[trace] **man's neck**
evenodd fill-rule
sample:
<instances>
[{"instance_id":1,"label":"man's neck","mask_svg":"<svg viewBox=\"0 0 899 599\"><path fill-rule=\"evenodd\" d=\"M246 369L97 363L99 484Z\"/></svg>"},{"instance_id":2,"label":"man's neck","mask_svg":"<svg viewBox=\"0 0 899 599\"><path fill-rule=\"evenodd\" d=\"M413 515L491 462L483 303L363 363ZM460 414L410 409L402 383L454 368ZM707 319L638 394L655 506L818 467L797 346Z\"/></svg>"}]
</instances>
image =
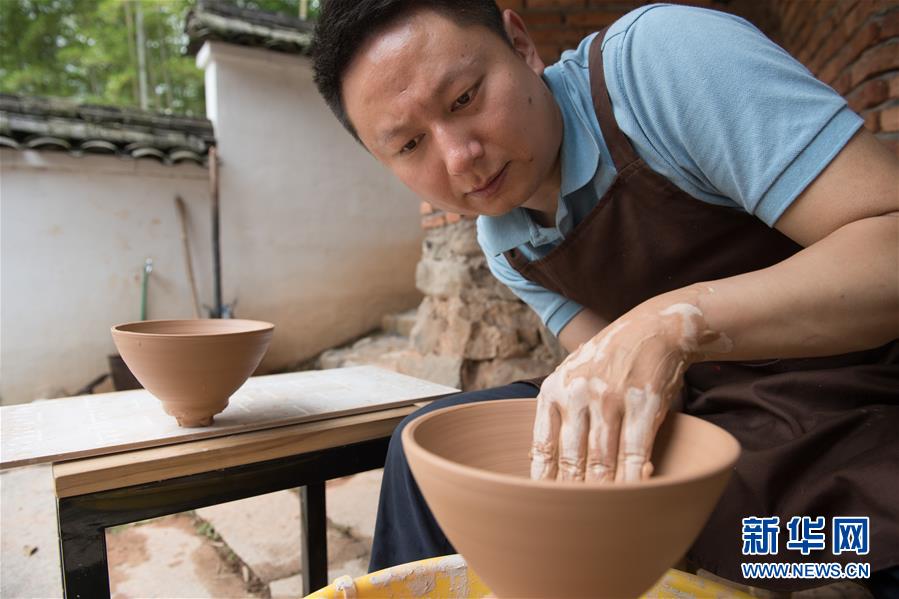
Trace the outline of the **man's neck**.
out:
<instances>
[{"instance_id":1,"label":"man's neck","mask_svg":"<svg viewBox=\"0 0 899 599\"><path fill-rule=\"evenodd\" d=\"M561 183L561 161L559 157L554 164L550 173L537 190L522 206L530 211L532 218L540 225L544 227L555 226Z\"/></svg>"}]
</instances>

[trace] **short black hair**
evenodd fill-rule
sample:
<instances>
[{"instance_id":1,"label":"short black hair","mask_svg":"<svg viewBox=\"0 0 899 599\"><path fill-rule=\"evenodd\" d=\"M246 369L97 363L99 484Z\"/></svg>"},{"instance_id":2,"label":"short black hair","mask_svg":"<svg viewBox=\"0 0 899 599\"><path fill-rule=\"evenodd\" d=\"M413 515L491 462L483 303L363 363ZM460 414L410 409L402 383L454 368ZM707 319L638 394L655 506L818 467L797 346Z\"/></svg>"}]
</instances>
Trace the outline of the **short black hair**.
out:
<instances>
[{"instance_id":1,"label":"short black hair","mask_svg":"<svg viewBox=\"0 0 899 599\"><path fill-rule=\"evenodd\" d=\"M481 25L500 36L503 40L510 44L503 24L502 15L494 0L325 0L319 16L311 52L314 63L314 79L320 93L343 126L359 141L359 137L345 110L342 94L342 81L345 71L362 45L372 36L407 14L422 9L433 10L461 25Z\"/></svg>"}]
</instances>

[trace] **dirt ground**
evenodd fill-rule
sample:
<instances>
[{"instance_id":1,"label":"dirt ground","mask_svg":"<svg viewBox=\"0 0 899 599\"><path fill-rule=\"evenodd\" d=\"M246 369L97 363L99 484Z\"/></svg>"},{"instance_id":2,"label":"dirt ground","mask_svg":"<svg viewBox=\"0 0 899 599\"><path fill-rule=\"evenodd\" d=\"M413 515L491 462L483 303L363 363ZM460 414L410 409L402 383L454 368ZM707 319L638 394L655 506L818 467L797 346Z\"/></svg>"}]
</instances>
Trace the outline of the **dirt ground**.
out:
<instances>
[{"instance_id":1,"label":"dirt ground","mask_svg":"<svg viewBox=\"0 0 899 599\"><path fill-rule=\"evenodd\" d=\"M115 528L107 532L107 545L109 564L111 596L115 599L125 599L142 595L162 596L197 597L267 597L268 593L223 542L192 513L183 513L153 520L151 526L139 524Z\"/></svg>"}]
</instances>

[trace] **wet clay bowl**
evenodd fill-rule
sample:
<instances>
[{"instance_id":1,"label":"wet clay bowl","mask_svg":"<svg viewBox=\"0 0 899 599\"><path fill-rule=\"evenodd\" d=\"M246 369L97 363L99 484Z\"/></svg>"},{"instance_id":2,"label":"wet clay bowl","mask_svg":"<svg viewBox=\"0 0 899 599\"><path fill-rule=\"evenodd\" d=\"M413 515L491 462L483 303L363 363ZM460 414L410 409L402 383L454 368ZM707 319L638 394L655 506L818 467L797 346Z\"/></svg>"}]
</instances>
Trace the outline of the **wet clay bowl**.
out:
<instances>
[{"instance_id":1,"label":"wet clay bowl","mask_svg":"<svg viewBox=\"0 0 899 599\"><path fill-rule=\"evenodd\" d=\"M720 495L740 451L738 442L727 432L703 420L680 414L669 414L659 432L653 455L656 475L640 483L613 484L536 481L529 480L529 454L536 402L531 398L469 404L442 409L413 420L403 431L402 442L412 471L426 501L453 546L500 599L535 597L637 597L649 589L685 552L698 535Z\"/></svg>"},{"instance_id":2,"label":"wet clay bowl","mask_svg":"<svg viewBox=\"0 0 899 599\"><path fill-rule=\"evenodd\" d=\"M112 327L113 340L124 361L140 383L162 402L163 409L183 427L199 427L212 425L213 416L226 408L230 397L246 380L258 366L268 347L275 327L270 323L250 320L230 319L211 319L207 320L164 320L132 322Z\"/></svg>"}]
</instances>

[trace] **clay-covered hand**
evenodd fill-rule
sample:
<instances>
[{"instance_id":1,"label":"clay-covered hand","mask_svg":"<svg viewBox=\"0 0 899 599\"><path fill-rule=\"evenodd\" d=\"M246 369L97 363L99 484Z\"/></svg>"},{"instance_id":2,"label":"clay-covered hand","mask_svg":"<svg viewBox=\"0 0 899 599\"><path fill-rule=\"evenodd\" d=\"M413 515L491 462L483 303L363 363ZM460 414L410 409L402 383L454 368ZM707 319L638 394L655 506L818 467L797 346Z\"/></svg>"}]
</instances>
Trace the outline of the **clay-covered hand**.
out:
<instances>
[{"instance_id":1,"label":"clay-covered hand","mask_svg":"<svg viewBox=\"0 0 899 599\"><path fill-rule=\"evenodd\" d=\"M576 350L543 383L538 399L531 456L531 479L637 481L650 477L653 469L650 459L654 438L672 400L682 390L684 370L693 362L703 358L704 349L729 344L727 338L709 329L699 309L692 304L680 303L666 306L648 302L622 316Z\"/></svg>"}]
</instances>

